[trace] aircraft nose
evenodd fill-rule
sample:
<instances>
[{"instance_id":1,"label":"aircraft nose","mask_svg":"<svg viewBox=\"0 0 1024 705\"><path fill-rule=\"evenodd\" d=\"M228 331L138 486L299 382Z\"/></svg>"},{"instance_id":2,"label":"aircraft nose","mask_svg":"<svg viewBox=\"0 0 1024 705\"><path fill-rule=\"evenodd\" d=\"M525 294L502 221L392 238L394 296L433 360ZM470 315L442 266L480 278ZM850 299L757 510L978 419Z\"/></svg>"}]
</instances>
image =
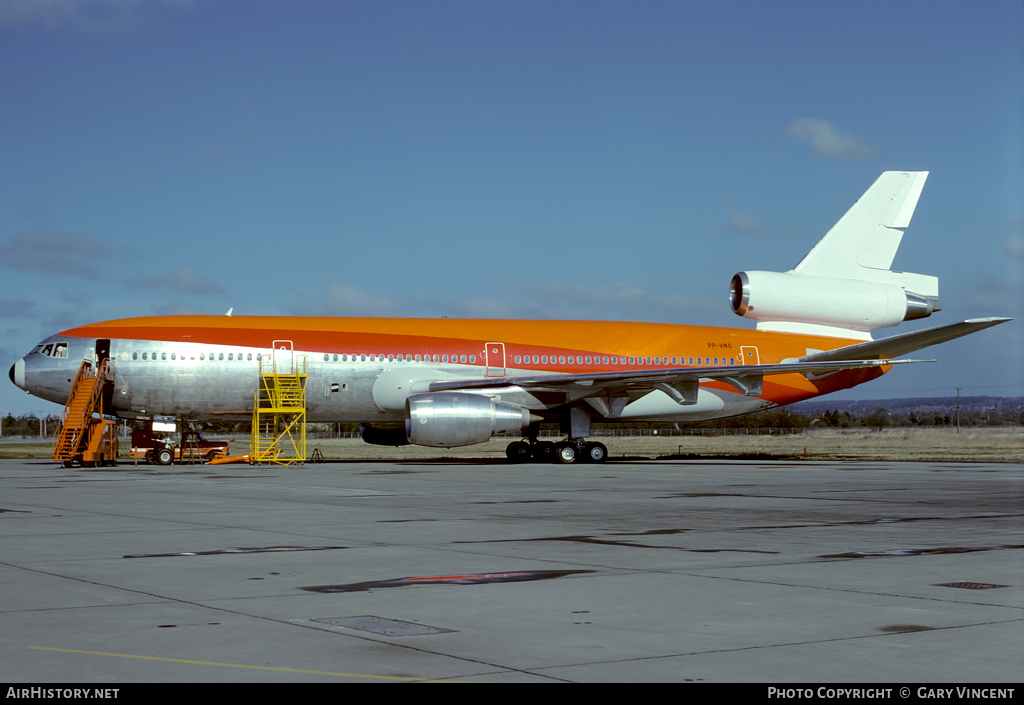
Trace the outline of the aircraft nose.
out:
<instances>
[{"instance_id":1,"label":"aircraft nose","mask_svg":"<svg viewBox=\"0 0 1024 705\"><path fill-rule=\"evenodd\" d=\"M11 380L15 385L24 390L25 388L25 364L24 359L20 359L10 368L9 375Z\"/></svg>"}]
</instances>

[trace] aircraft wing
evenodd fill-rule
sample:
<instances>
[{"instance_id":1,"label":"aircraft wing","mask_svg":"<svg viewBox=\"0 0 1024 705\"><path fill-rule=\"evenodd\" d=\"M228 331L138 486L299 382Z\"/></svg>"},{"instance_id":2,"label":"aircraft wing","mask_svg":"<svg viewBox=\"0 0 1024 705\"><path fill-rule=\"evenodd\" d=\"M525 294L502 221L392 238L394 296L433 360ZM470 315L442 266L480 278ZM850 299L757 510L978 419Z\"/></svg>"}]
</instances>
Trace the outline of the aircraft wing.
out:
<instances>
[{"instance_id":1,"label":"aircraft wing","mask_svg":"<svg viewBox=\"0 0 1024 705\"><path fill-rule=\"evenodd\" d=\"M875 341L871 341L829 351L811 354L798 359L802 362L831 362L835 361L881 359L902 355L957 338L1012 320L1011 318L990 317L970 320L929 329L902 334Z\"/></svg>"},{"instance_id":2,"label":"aircraft wing","mask_svg":"<svg viewBox=\"0 0 1024 705\"><path fill-rule=\"evenodd\" d=\"M728 383L747 396L761 395L763 376L798 373L823 374L840 370L863 369L918 362L930 362L930 360L896 360L862 359L830 361L796 361L773 364L720 367L693 367L652 370L641 370L522 376L467 380L435 381L429 385L429 392L460 390L479 390L517 387L530 391L558 391L567 393L567 401L584 399L607 418L616 418L629 402L658 389L683 406L697 403L698 386L701 381L719 380Z\"/></svg>"}]
</instances>

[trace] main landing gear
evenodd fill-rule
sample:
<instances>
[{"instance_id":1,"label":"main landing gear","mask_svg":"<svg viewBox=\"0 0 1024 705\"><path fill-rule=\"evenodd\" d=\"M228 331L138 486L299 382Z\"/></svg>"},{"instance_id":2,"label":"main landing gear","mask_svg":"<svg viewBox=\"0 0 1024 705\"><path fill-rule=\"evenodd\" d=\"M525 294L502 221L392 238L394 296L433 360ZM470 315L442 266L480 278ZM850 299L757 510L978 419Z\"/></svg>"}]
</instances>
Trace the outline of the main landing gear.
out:
<instances>
[{"instance_id":1,"label":"main landing gear","mask_svg":"<svg viewBox=\"0 0 1024 705\"><path fill-rule=\"evenodd\" d=\"M521 463L533 461L538 462L555 462L565 464L570 464L578 462L603 463L607 458L608 453L605 444L570 438L557 443L545 441L517 441L509 444L506 450L506 454L510 462Z\"/></svg>"}]
</instances>

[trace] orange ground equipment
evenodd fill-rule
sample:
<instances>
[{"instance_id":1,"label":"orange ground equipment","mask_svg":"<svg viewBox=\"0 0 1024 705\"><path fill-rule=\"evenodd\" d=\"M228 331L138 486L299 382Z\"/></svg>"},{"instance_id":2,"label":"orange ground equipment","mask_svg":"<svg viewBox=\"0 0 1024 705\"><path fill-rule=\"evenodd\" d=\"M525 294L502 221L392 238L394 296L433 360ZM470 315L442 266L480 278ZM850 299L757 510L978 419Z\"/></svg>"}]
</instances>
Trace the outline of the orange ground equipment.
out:
<instances>
[{"instance_id":1,"label":"orange ground equipment","mask_svg":"<svg viewBox=\"0 0 1024 705\"><path fill-rule=\"evenodd\" d=\"M70 468L76 461L85 467L116 465L118 451L117 422L103 418L103 399L105 386L113 381L108 359L103 359L97 364L87 359L81 364L63 413L61 426L57 434L53 450L52 459Z\"/></svg>"}]
</instances>

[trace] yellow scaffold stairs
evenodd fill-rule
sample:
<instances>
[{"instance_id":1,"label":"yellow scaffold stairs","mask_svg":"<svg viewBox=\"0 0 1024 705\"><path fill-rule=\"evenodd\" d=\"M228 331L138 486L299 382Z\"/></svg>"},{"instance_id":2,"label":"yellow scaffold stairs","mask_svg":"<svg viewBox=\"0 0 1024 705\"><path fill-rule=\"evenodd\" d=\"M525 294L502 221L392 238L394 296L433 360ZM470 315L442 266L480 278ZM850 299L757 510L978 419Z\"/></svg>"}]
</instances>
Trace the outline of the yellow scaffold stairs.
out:
<instances>
[{"instance_id":1,"label":"yellow scaffold stairs","mask_svg":"<svg viewBox=\"0 0 1024 705\"><path fill-rule=\"evenodd\" d=\"M306 416L305 387L308 376L308 356L295 356L291 340L274 340L272 352L262 354L259 359L260 377L253 409L250 455L251 463L265 462L286 465L303 462L305 458L306 432Z\"/></svg>"},{"instance_id":2,"label":"yellow scaffold stairs","mask_svg":"<svg viewBox=\"0 0 1024 705\"><path fill-rule=\"evenodd\" d=\"M89 359L82 362L74 382L64 410L60 429L56 436L51 459L60 463L69 468L76 460L85 466L90 466L116 463L117 450L116 423L103 418L103 397L105 384L113 379L108 358L103 358L98 364Z\"/></svg>"}]
</instances>

